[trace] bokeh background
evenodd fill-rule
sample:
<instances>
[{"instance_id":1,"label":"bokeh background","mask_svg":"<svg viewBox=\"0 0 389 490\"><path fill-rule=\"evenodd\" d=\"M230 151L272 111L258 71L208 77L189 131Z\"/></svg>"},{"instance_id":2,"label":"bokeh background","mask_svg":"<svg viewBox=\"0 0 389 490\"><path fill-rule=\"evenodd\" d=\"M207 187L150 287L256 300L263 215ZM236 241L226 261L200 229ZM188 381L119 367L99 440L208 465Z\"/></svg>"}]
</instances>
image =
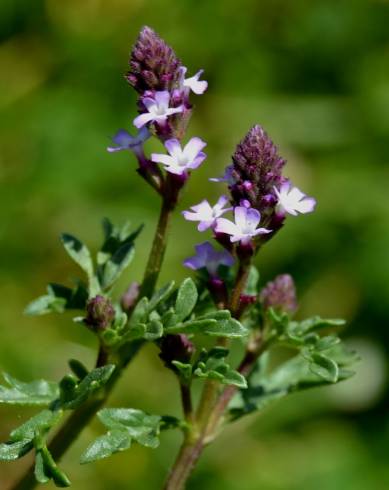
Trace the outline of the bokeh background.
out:
<instances>
[{"instance_id":1,"label":"bokeh background","mask_svg":"<svg viewBox=\"0 0 389 490\"><path fill-rule=\"evenodd\" d=\"M61 231L71 232L96 249L100 242L100 218L107 215L116 222L146 223L145 231L138 244L137 260L123 279L122 286L141 277L158 211L158 200L135 174L135 162L129 154L107 154L108 138L120 127L130 128L135 112L135 94L123 79L131 46L144 23L154 27L174 48L191 72L204 67L210 90L197 101L189 132L208 141L206 164L193 174L182 203L182 210L204 198L215 199L222 189L206 179L221 173L238 141L256 121L266 128L288 160L287 172L298 186L319 199L316 214L288 220L286 225L257 259L264 282L280 272L292 272L299 287L300 317L314 313L348 319L344 337L363 356L355 378L337 386L296 395L271 407L261 416L252 416L234 425L208 450L187 488L207 490L384 490L389 488L389 423L388 419L389 281L389 2L382 0L219 0L1 0L0 5L0 255L0 368L26 380L41 377L58 380L66 371L66 359L77 356L92 366L95 344L91 334L71 321L71 316L31 318L23 316L24 305L43 292L47 281L69 283L77 272L62 250L58 238ZM91 425L64 458L61 466L71 475L74 490L159 489L178 446L179 434L163 434L161 447L154 451L138 447L92 466L78 466L79 452L103 430L97 421ZM129 406L157 413L180 414L174 377L164 371L152 345L142 351L118 386L110 402L111 406ZM181 263L203 237L177 214L161 280L186 276ZM11 428L35 411L1 406L0 440L5 440ZM0 488L4 490L29 462L0 464Z\"/></svg>"}]
</instances>

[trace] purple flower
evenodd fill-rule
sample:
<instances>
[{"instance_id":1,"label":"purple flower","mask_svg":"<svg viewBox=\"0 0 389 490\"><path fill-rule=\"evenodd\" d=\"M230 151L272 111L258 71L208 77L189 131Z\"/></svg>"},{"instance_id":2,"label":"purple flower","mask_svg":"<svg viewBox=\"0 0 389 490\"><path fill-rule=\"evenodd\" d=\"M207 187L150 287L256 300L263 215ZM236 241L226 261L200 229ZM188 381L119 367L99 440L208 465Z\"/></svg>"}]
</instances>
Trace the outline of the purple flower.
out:
<instances>
[{"instance_id":1,"label":"purple flower","mask_svg":"<svg viewBox=\"0 0 389 490\"><path fill-rule=\"evenodd\" d=\"M226 212L231 210L233 208L223 208L228 202L228 198L225 196L221 196L215 205L212 207L207 200L204 200L198 204L193 206L190 209L193 211L183 211L182 213L186 220L191 221L199 221L198 230L202 232L209 228L214 227L216 223L216 220Z\"/></svg>"},{"instance_id":2,"label":"purple flower","mask_svg":"<svg viewBox=\"0 0 389 490\"><path fill-rule=\"evenodd\" d=\"M179 84L180 82L180 87L184 92L187 97L190 91L191 91L197 95L203 94L206 90L208 86L207 81L200 81L199 79L202 74L205 70L200 70L193 76L189 78L185 78L187 68L183 66L180 69L181 78Z\"/></svg>"},{"instance_id":3,"label":"purple flower","mask_svg":"<svg viewBox=\"0 0 389 490\"><path fill-rule=\"evenodd\" d=\"M273 281L267 283L265 287L261 291L259 297L260 301L265 309L272 308L281 310L290 313L294 313L297 308L296 290L293 278L287 274L277 275Z\"/></svg>"},{"instance_id":4,"label":"purple flower","mask_svg":"<svg viewBox=\"0 0 389 490\"><path fill-rule=\"evenodd\" d=\"M182 112L184 109L183 105L175 108L169 107L170 97L170 93L167 91L156 91L153 97L149 96L142 97L142 102L148 112L143 113L136 117L133 122L138 129L144 126L150 122L154 122L160 125L164 124L169 116Z\"/></svg>"},{"instance_id":5,"label":"purple flower","mask_svg":"<svg viewBox=\"0 0 389 490\"><path fill-rule=\"evenodd\" d=\"M233 185L235 182L235 180L232 175L233 167L234 166L230 165L226 167L225 170L224 174L220 177L213 178L209 178L210 181L213 182L225 182L229 185Z\"/></svg>"},{"instance_id":6,"label":"purple flower","mask_svg":"<svg viewBox=\"0 0 389 490\"><path fill-rule=\"evenodd\" d=\"M181 63L171 47L166 44L152 29L146 26L142 28L137 41L131 52L130 65L130 69L126 76L127 81L141 94L148 90L156 91L167 90L171 90L178 84L181 77Z\"/></svg>"},{"instance_id":7,"label":"purple flower","mask_svg":"<svg viewBox=\"0 0 389 490\"><path fill-rule=\"evenodd\" d=\"M255 125L248 133L243 140L239 143L233 156L233 164L231 174L234 182L229 186L233 200L238 205L243 200L247 200L251 205L251 207L260 211L265 227L270 224L273 229L272 218L275 213L275 207L277 202L277 198L274 188L279 188L285 179L281 175L282 169L285 164L285 160L278 155L277 148L261 126Z\"/></svg>"},{"instance_id":8,"label":"purple flower","mask_svg":"<svg viewBox=\"0 0 389 490\"><path fill-rule=\"evenodd\" d=\"M177 139L170 139L165 142L164 145L170 155L152 153L151 160L154 162L163 164L168 172L178 175L183 175L187 170L194 169L200 166L203 161L206 157L205 153L201 151L206 145L204 141L197 137L192 137L183 149L180 143Z\"/></svg>"},{"instance_id":9,"label":"purple flower","mask_svg":"<svg viewBox=\"0 0 389 490\"><path fill-rule=\"evenodd\" d=\"M127 131L123 129L119 129L112 139L115 146L109 146L107 149L108 152L115 152L125 150L132 150L137 156L143 155L143 143L151 136L147 128L144 127L139 130L137 135L133 136Z\"/></svg>"},{"instance_id":10,"label":"purple flower","mask_svg":"<svg viewBox=\"0 0 389 490\"><path fill-rule=\"evenodd\" d=\"M219 266L223 265L229 267L233 265L234 259L230 253L225 250L219 251L214 248L210 242L205 242L195 246L196 255L185 260L184 265L189 268L195 270L205 268L211 276L216 276Z\"/></svg>"},{"instance_id":11,"label":"purple flower","mask_svg":"<svg viewBox=\"0 0 389 490\"><path fill-rule=\"evenodd\" d=\"M274 190L278 199L277 206L277 211L283 213L287 213L295 216L299 213L303 214L312 212L314 209L316 204L316 200L312 197L308 197L296 187L292 187L291 181L285 181L281 186L279 190L274 186Z\"/></svg>"},{"instance_id":12,"label":"purple flower","mask_svg":"<svg viewBox=\"0 0 389 490\"><path fill-rule=\"evenodd\" d=\"M272 231L265 228L256 228L260 222L261 218L260 212L255 209L238 206L234 208L234 214L235 222L233 222L224 218L219 218L217 221L215 231L218 233L222 233L230 235L230 242L239 242L243 245L249 244L252 238L258 235L270 233Z\"/></svg>"}]
</instances>

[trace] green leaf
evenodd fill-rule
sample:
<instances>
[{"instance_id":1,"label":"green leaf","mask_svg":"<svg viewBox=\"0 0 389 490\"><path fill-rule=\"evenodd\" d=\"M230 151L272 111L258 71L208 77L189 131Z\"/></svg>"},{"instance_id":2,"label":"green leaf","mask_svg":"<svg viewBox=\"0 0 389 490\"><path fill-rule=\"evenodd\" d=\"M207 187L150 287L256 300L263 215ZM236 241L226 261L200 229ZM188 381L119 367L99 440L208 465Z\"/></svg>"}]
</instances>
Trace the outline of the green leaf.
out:
<instances>
[{"instance_id":1,"label":"green leaf","mask_svg":"<svg viewBox=\"0 0 389 490\"><path fill-rule=\"evenodd\" d=\"M118 279L124 270L128 267L132 260L134 256L135 251L133 243L126 243L119 248L115 252L106 262L100 275L100 282L103 289L107 289L113 286L113 285Z\"/></svg>"},{"instance_id":2,"label":"green leaf","mask_svg":"<svg viewBox=\"0 0 389 490\"><path fill-rule=\"evenodd\" d=\"M11 461L16 460L22 457L31 450L33 446L31 440L27 439L18 441L0 444L0 461Z\"/></svg>"},{"instance_id":3,"label":"green leaf","mask_svg":"<svg viewBox=\"0 0 389 490\"><path fill-rule=\"evenodd\" d=\"M191 278L188 278L183 281L178 291L175 306L175 313L177 317L178 321L183 320L189 316L193 310L196 304L198 298L198 294L197 289L195 284Z\"/></svg>"},{"instance_id":4,"label":"green leaf","mask_svg":"<svg viewBox=\"0 0 389 490\"><path fill-rule=\"evenodd\" d=\"M85 452L81 455L80 463L84 464L96 461L110 456L116 453L130 448L132 439L129 433L124 429L114 429L96 439L93 443L89 445Z\"/></svg>"},{"instance_id":5,"label":"green leaf","mask_svg":"<svg viewBox=\"0 0 389 490\"><path fill-rule=\"evenodd\" d=\"M338 327L344 325L345 321L341 319L322 319L319 315L311 318L304 320L300 322L290 322L288 329L295 335L302 335L309 332L314 331L320 330L328 328Z\"/></svg>"},{"instance_id":6,"label":"green leaf","mask_svg":"<svg viewBox=\"0 0 389 490\"><path fill-rule=\"evenodd\" d=\"M174 291L174 287L175 285L174 281L172 281L160 289L155 293L153 295L150 300L148 308L150 312L154 310L159 304L167 300L171 295Z\"/></svg>"},{"instance_id":7,"label":"green leaf","mask_svg":"<svg viewBox=\"0 0 389 490\"><path fill-rule=\"evenodd\" d=\"M58 467L47 447L45 442L39 437L37 437L36 446L37 450L35 464L35 477L39 483L46 483L52 479L54 483L57 487L69 487L71 483L69 479L65 473Z\"/></svg>"},{"instance_id":8,"label":"green leaf","mask_svg":"<svg viewBox=\"0 0 389 490\"><path fill-rule=\"evenodd\" d=\"M325 380L331 383L335 383L338 381L339 373L339 367L335 361L322 354L314 352L311 355L312 362L310 363L309 367L312 372Z\"/></svg>"},{"instance_id":9,"label":"green leaf","mask_svg":"<svg viewBox=\"0 0 389 490\"><path fill-rule=\"evenodd\" d=\"M171 327L165 327L165 333L171 333L200 334L214 336L218 337L235 338L246 336L248 334L248 330L238 321L232 318L230 312L227 310L220 310L203 316L196 319L181 323Z\"/></svg>"},{"instance_id":10,"label":"green leaf","mask_svg":"<svg viewBox=\"0 0 389 490\"><path fill-rule=\"evenodd\" d=\"M75 237L69 234L65 233L61 235L61 240L63 244L65 249L68 253L71 258L84 270L89 278L93 276L94 272L93 264L92 260L91 255L87 247L79 240Z\"/></svg>"},{"instance_id":11,"label":"green leaf","mask_svg":"<svg viewBox=\"0 0 389 490\"><path fill-rule=\"evenodd\" d=\"M224 348L213 348L209 352L203 351L194 371L194 375L198 377L212 379L218 381L223 384L239 386L238 387L243 389L247 388L247 382L243 375L234 370L225 362L225 358L228 354L228 350Z\"/></svg>"},{"instance_id":12,"label":"green leaf","mask_svg":"<svg viewBox=\"0 0 389 490\"><path fill-rule=\"evenodd\" d=\"M181 377L185 382L189 382L192 376L192 365L187 363L183 363L179 361L173 359L172 364L174 365Z\"/></svg>"},{"instance_id":13,"label":"green leaf","mask_svg":"<svg viewBox=\"0 0 389 490\"><path fill-rule=\"evenodd\" d=\"M25 314L34 316L37 315L42 315L50 313L63 313L65 309L66 304L66 300L62 298L57 298L49 294L41 296L29 303L25 309Z\"/></svg>"},{"instance_id":14,"label":"green leaf","mask_svg":"<svg viewBox=\"0 0 389 490\"><path fill-rule=\"evenodd\" d=\"M50 477L47 472L41 452L37 452L35 459L35 465L34 472L37 482L44 484L50 481Z\"/></svg>"},{"instance_id":15,"label":"green leaf","mask_svg":"<svg viewBox=\"0 0 389 490\"><path fill-rule=\"evenodd\" d=\"M160 424L163 419L159 416L149 415L140 410L132 409L102 409L98 414L99 420L109 429L108 433L100 437L91 444L84 453L81 458L81 463L86 463L110 456L112 454L129 448L133 440L142 445L152 448L156 448L159 444L159 438Z\"/></svg>"},{"instance_id":16,"label":"green leaf","mask_svg":"<svg viewBox=\"0 0 389 490\"><path fill-rule=\"evenodd\" d=\"M67 287L62 285L52 283L47 286L48 294L40 297L30 303L25 309L25 313L29 315L42 315L50 313L63 313L67 309L71 310L75 309L80 310L84 310L88 297L88 292L83 284L80 283L73 289Z\"/></svg>"},{"instance_id":17,"label":"green leaf","mask_svg":"<svg viewBox=\"0 0 389 490\"><path fill-rule=\"evenodd\" d=\"M54 411L48 410L44 410L31 418L26 422L12 431L10 434L10 438L13 442L29 440L33 440L37 432L42 433L49 431L52 427L56 425L62 417L63 413L61 410Z\"/></svg>"},{"instance_id":18,"label":"green leaf","mask_svg":"<svg viewBox=\"0 0 389 490\"><path fill-rule=\"evenodd\" d=\"M86 377L89 371L88 370L83 363L75 359L70 359L68 362L70 368L77 377L81 380Z\"/></svg>"},{"instance_id":19,"label":"green leaf","mask_svg":"<svg viewBox=\"0 0 389 490\"><path fill-rule=\"evenodd\" d=\"M145 329L144 338L151 341L155 340L162 337L163 333L163 326L161 322L157 320L153 320L147 324Z\"/></svg>"},{"instance_id":20,"label":"green leaf","mask_svg":"<svg viewBox=\"0 0 389 490\"><path fill-rule=\"evenodd\" d=\"M86 376L82 380L77 386L74 391L74 397L64 402L62 402L61 406L66 409L72 409L76 408L80 405L87 399L91 396L90 395L102 387L107 383L113 372L116 367L113 365L108 365L94 369Z\"/></svg>"},{"instance_id":21,"label":"green leaf","mask_svg":"<svg viewBox=\"0 0 389 490\"><path fill-rule=\"evenodd\" d=\"M36 380L29 383L25 383L18 380L3 372L3 376L9 387L3 386L0 385L0 403L23 405L48 405L58 397L59 393L58 384L44 380Z\"/></svg>"},{"instance_id":22,"label":"green leaf","mask_svg":"<svg viewBox=\"0 0 389 490\"><path fill-rule=\"evenodd\" d=\"M149 301L147 297L144 297L139 300L134 309L131 316L130 321L130 327L135 327L137 324L142 323L146 323L148 319L149 307Z\"/></svg>"}]
</instances>

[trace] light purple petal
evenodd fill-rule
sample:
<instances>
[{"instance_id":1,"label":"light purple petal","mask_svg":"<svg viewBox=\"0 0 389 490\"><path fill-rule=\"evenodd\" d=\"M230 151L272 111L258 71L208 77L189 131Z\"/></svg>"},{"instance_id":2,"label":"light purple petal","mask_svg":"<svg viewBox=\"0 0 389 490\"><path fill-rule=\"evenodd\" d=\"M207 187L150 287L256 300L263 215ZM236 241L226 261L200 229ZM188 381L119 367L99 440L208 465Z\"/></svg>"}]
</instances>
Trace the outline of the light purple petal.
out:
<instances>
[{"instance_id":1,"label":"light purple petal","mask_svg":"<svg viewBox=\"0 0 389 490\"><path fill-rule=\"evenodd\" d=\"M172 162L174 165L174 161L173 158L169 155L162 154L158 154L152 153L151 156L151 161L155 163L161 163L168 166L172 165Z\"/></svg>"},{"instance_id":2,"label":"light purple petal","mask_svg":"<svg viewBox=\"0 0 389 490\"><path fill-rule=\"evenodd\" d=\"M240 231L236 224L229 220L224 218L218 218L216 222L215 232L224 233L231 235L234 235L238 233L240 233Z\"/></svg>"},{"instance_id":3,"label":"light purple petal","mask_svg":"<svg viewBox=\"0 0 389 490\"><path fill-rule=\"evenodd\" d=\"M199 153L206 145L204 141L197 137L194 137L190 139L190 140L186 145L183 151L186 157L187 156L190 161L194 160Z\"/></svg>"},{"instance_id":4,"label":"light purple petal","mask_svg":"<svg viewBox=\"0 0 389 490\"><path fill-rule=\"evenodd\" d=\"M199 95L203 94L206 90L208 86L208 85L207 81L200 81L199 79L202 74L204 70L199 70L195 75L189 78L184 80L184 86L190 88L195 94Z\"/></svg>"},{"instance_id":5,"label":"light purple petal","mask_svg":"<svg viewBox=\"0 0 389 490\"><path fill-rule=\"evenodd\" d=\"M316 200L311 197L307 197L298 203L298 206L296 206L296 210L303 214L308 213L314 211L316 204Z\"/></svg>"},{"instance_id":6,"label":"light purple petal","mask_svg":"<svg viewBox=\"0 0 389 490\"><path fill-rule=\"evenodd\" d=\"M210 228L212 226L213 222L213 220L202 220L197 227L198 231L203 232Z\"/></svg>"},{"instance_id":7,"label":"light purple petal","mask_svg":"<svg viewBox=\"0 0 389 490\"><path fill-rule=\"evenodd\" d=\"M196 213L189 211L182 211L182 214L186 220L191 221L199 221L199 217L198 213Z\"/></svg>"},{"instance_id":8,"label":"light purple petal","mask_svg":"<svg viewBox=\"0 0 389 490\"><path fill-rule=\"evenodd\" d=\"M181 146L179 140L175 138L173 138L166 141L165 141L164 145L165 147L172 156L176 158L177 156L181 154Z\"/></svg>"},{"instance_id":9,"label":"light purple petal","mask_svg":"<svg viewBox=\"0 0 389 490\"><path fill-rule=\"evenodd\" d=\"M138 128L138 129L142 127L146 124L154 119L154 117L152 114L148 113L143 113L136 117L133 122L134 126Z\"/></svg>"},{"instance_id":10,"label":"light purple petal","mask_svg":"<svg viewBox=\"0 0 389 490\"><path fill-rule=\"evenodd\" d=\"M234 208L234 217L236 225L241 229L245 227L246 227L247 218L247 214L248 210L244 207L238 206Z\"/></svg>"},{"instance_id":11,"label":"light purple petal","mask_svg":"<svg viewBox=\"0 0 389 490\"><path fill-rule=\"evenodd\" d=\"M183 112L184 108L184 106L180 106L176 108L168 108L166 111L166 116L169 116L178 113Z\"/></svg>"},{"instance_id":12,"label":"light purple petal","mask_svg":"<svg viewBox=\"0 0 389 490\"><path fill-rule=\"evenodd\" d=\"M157 91L154 96L157 103L159 105L167 107L169 106L170 96L170 95L169 91Z\"/></svg>"},{"instance_id":13,"label":"light purple petal","mask_svg":"<svg viewBox=\"0 0 389 490\"><path fill-rule=\"evenodd\" d=\"M155 106L156 108L156 100L150 97L144 97L143 99L142 97L142 102L148 111L151 112L151 108L152 110Z\"/></svg>"},{"instance_id":14,"label":"light purple petal","mask_svg":"<svg viewBox=\"0 0 389 490\"><path fill-rule=\"evenodd\" d=\"M195 169L199 167L205 159L206 158L206 154L202 152L200 152L197 156L193 161L193 162L187 165L189 167L187 168Z\"/></svg>"},{"instance_id":15,"label":"light purple petal","mask_svg":"<svg viewBox=\"0 0 389 490\"><path fill-rule=\"evenodd\" d=\"M255 229L259 223L261 218L260 212L257 210L253 208L244 208L246 211L246 221L247 225L253 229Z\"/></svg>"}]
</instances>

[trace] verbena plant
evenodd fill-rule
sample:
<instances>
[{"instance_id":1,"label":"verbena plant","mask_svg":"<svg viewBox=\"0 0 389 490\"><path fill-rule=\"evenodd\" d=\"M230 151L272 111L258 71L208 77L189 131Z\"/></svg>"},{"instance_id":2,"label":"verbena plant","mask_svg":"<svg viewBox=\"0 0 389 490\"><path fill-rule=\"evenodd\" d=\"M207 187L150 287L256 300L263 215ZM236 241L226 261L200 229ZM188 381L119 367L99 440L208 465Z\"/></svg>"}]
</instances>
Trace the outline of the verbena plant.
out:
<instances>
[{"instance_id":1,"label":"verbena plant","mask_svg":"<svg viewBox=\"0 0 389 490\"><path fill-rule=\"evenodd\" d=\"M103 222L103 243L95 258L79 239L69 234L62 234L62 242L68 254L80 267L84 276L72 287L50 283L46 293L27 306L27 313L35 315L76 311L75 321L88 328L100 341L95 366L91 371L78 360L69 360L69 372L58 382L42 380L22 382L4 373L5 386L0 386L0 402L7 404L41 406L43 410L12 431L7 442L0 445L0 461L16 460L33 451L35 458L34 465L13 488L27 489L52 480L59 487L70 486L70 478L58 467L57 462L96 413L106 431L84 450L79 461L84 465L128 449L134 442L153 449L159 445L161 431L180 430L184 440L163 488L172 490L182 489L203 451L227 425L296 391L338 382L351 376L350 366L356 359L355 354L346 350L335 331L344 321L315 317L299 321L292 319L298 305L292 277L283 273L262 288L253 260L262 248L283 227L287 216L313 212L316 200L305 195L281 174L286 162L261 126L255 125L238 145L223 176L212 180L225 185L225 192L213 206L206 199L182 213L186 220L197 222L199 232L210 230L215 246L208 240L196 246L196 254L183 263L195 274L177 286L174 281L155 289L166 247L169 222L192 171L204 163L206 142L197 137L185 140L186 128L192 114L191 96L203 94L208 89L200 71L188 79L187 71L172 49L149 28L144 27L132 51L127 81L139 93L138 114L133 123L139 132L134 136L123 130L118 131L108 152L126 150L135 155L138 163L137 173L160 195L162 206L142 284L133 282L119 300L114 292L115 284L133 259L136 240L142 228L115 227L107 218ZM177 378L182 402L183 418L160 414L148 414L140 408L103 408L118 379L139 350L148 341L157 345L162 364ZM149 138L157 138L164 146L167 152L145 155L144 142ZM230 345L237 342L242 361L235 367L228 361ZM196 405L192 399L192 385L197 382L203 383L202 392ZM289 357L281 359L273 354L278 346L288 346Z\"/></svg>"}]
</instances>

